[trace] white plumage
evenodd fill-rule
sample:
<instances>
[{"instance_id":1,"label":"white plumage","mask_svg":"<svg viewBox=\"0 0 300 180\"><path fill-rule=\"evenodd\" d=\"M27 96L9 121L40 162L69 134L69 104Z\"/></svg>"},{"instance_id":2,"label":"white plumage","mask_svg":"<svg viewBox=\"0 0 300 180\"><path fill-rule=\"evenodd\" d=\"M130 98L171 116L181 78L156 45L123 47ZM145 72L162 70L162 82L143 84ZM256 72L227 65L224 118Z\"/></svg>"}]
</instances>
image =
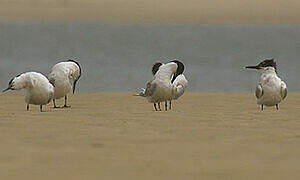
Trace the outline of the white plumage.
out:
<instances>
[{"instance_id":1,"label":"white plumage","mask_svg":"<svg viewBox=\"0 0 300 180\"><path fill-rule=\"evenodd\" d=\"M173 96L171 101L170 99L169 104L169 109L171 109L172 105L172 100L177 100L177 99L183 95L187 86L188 82L184 75L183 74L179 74L181 75L178 75L172 84L173 84ZM165 103L167 103L166 101Z\"/></svg>"},{"instance_id":2,"label":"white plumage","mask_svg":"<svg viewBox=\"0 0 300 180\"><path fill-rule=\"evenodd\" d=\"M266 60L260 63L259 65L255 66L249 66L245 68L249 68L256 69L261 73L261 78L260 82L256 88L255 95L257 99L257 104L261 105L262 111L264 106L276 106L277 110L278 109L278 105L281 101L285 99L287 95L287 87L284 81L281 80L277 75L276 71L277 67L276 62L272 59L270 60Z\"/></svg>"},{"instance_id":3,"label":"white plumage","mask_svg":"<svg viewBox=\"0 0 300 180\"><path fill-rule=\"evenodd\" d=\"M73 89L73 94L75 91L76 84L81 75L81 67L76 61L70 60L67 61L58 63L53 66L49 75L48 76L49 80L53 85L54 83L54 99L53 97L54 108L58 108L55 103L55 99L59 99L63 97L65 97L65 105L62 107L69 107L71 106L67 106L67 94ZM71 82L69 81L73 80L73 88L72 87Z\"/></svg>"},{"instance_id":4,"label":"white plumage","mask_svg":"<svg viewBox=\"0 0 300 180\"><path fill-rule=\"evenodd\" d=\"M183 74L181 74L177 76L173 83L174 89L173 98L171 99L176 100L183 95L188 84L188 81L187 80Z\"/></svg>"},{"instance_id":5,"label":"white plumage","mask_svg":"<svg viewBox=\"0 0 300 180\"><path fill-rule=\"evenodd\" d=\"M182 75L182 74L184 70L184 65L179 61L175 60L170 62L166 64L158 63L154 64L153 69L152 67L152 72L154 76L153 80L147 83L147 85L146 89L142 89L142 91L137 95L141 96L146 97L148 101L154 104L154 107L157 112L156 102L158 105L159 110L161 110L160 105L161 102L165 102L165 110L167 110L167 101L170 101L170 110L171 108L171 101L174 99L178 99L184 92L187 85L187 80L186 80L184 75Z\"/></svg>"},{"instance_id":6,"label":"white plumage","mask_svg":"<svg viewBox=\"0 0 300 180\"><path fill-rule=\"evenodd\" d=\"M149 102L156 103L158 103L163 102L168 100L172 100L173 94L173 87L171 81L172 77L175 73L177 68L177 64L173 62L172 62L170 63L169 63L161 65L158 71L154 76L154 78L150 83L150 88L146 88L146 96L147 94L149 95L145 97L147 98Z\"/></svg>"},{"instance_id":7,"label":"white plumage","mask_svg":"<svg viewBox=\"0 0 300 180\"><path fill-rule=\"evenodd\" d=\"M278 107L278 105L282 100L286 98L287 94L287 87L285 83L278 77L273 67L266 67L259 70L261 73L261 81L256 90L257 103L260 105L273 106L277 105L276 106Z\"/></svg>"},{"instance_id":8,"label":"white plumage","mask_svg":"<svg viewBox=\"0 0 300 180\"><path fill-rule=\"evenodd\" d=\"M36 72L28 72L21 74L11 79L11 80L7 89L3 90L3 92L7 91L8 90L18 90L25 89L25 101L27 104L27 110L29 110L29 104L40 105L40 111L42 111L42 105L48 104L50 102L54 95L54 88L53 86L45 76L40 73Z\"/></svg>"}]
</instances>

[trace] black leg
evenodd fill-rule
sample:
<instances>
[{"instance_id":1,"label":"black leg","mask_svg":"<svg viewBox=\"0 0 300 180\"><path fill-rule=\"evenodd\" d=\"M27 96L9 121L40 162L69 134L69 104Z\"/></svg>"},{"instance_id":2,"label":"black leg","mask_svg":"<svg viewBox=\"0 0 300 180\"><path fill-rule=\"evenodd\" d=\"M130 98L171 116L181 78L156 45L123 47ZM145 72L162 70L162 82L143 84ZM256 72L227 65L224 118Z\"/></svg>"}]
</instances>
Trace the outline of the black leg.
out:
<instances>
[{"instance_id":1,"label":"black leg","mask_svg":"<svg viewBox=\"0 0 300 180\"><path fill-rule=\"evenodd\" d=\"M264 109L264 105L261 105L261 111L265 110Z\"/></svg>"},{"instance_id":2,"label":"black leg","mask_svg":"<svg viewBox=\"0 0 300 180\"><path fill-rule=\"evenodd\" d=\"M161 111L161 108L160 103L159 101L158 106L159 111Z\"/></svg>"},{"instance_id":3,"label":"black leg","mask_svg":"<svg viewBox=\"0 0 300 180\"><path fill-rule=\"evenodd\" d=\"M169 110L171 110L171 104L172 104L170 100L169 105Z\"/></svg>"},{"instance_id":4,"label":"black leg","mask_svg":"<svg viewBox=\"0 0 300 180\"><path fill-rule=\"evenodd\" d=\"M279 110L279 107L277 103L276 105L276 109Z\"/></svg>"},{"instance_id":5,"label":"black leg","mask_svg":"<svg viewBox=\"0 0 300 180\"><path fill-rule=\"evenodd\" d=\"M167 101L165 101L165 111L167 111L168 110L167 105Z\"/></svg>"},{"instance_id":6,"label":"black leg","mask_svg":"<svg viewBox=\"0 0 300 180\"><path fill-rule=\"evenodd\" d=\"M156 112L157 110L156 103L154 103L154 106Z\"/></svg>"},{"instance_id":7,"label":"black leg","mask_svg":"<svg viewBox=\"0 0 300 180\"><path fill-rule=\"evenodd\" d=\"M67 106L67 95L65 95L65 106L64 104L63 108L70 108L72 106Z\"/></svg>"},{"instance_id":8,"label":"black leg","mask_svg":"<svg viewBox=\"0 0 300 180\"><path fill-rule=\"evenodd\" d=\"M42 107L42 105L40 105L40 112L43 112Z\"/></svg>"},{"instance_id":9,"label":"black leg","mask_svg":"<svg viewBox=\"0 0 300 180\"><path fill-rule=\"evenodd\" d=\"M56 106L55 101L55 99L53 99L54 108L61 108L58 106Z\"/></svg>"},{"instance_id":10,"label":"black leg","mask_svg":"<svg viewBox=\"0 0 300 180\"><path fill-rule=\"evenodd\" d=\"M27 111L29 111L29 104L27 104Z\"/></svg>"}]
</instances>

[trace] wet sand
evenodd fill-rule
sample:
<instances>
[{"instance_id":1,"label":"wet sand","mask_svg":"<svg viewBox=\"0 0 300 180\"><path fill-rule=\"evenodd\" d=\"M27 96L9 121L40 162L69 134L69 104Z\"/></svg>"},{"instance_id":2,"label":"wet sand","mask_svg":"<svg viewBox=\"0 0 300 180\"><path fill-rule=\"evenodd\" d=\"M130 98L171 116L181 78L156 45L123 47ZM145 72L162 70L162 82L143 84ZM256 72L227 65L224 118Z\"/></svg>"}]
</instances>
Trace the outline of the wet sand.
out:
<instances>
[{"instance_id":1,"label":"wet sand","mask_svg":"<svg viewBox=\"0 0 300 180\"><path fill-rule=\"evenodd\" d=\"M50 104L44 108L45 112L39 113L39 106L31 106L27 113L22 94L0 94L0 140L1 144L0 163L0 173L1 179L17 180L54 179L72 180L87 179L140 179L147 180L168 179L172 180L193 179L273 179L297 179L300 175L300 120L300 94L289 94L288 99L280 105L279 112L274 108L266 108L263 113L256 104L254 96L250 94L211 94L187 93L178 101L173 103L173 110L166 112L154 112L152 105L142 98L123 93L87 94L71 95L70 100L71 109L53 109Z\"/></svg>"},{"instance_id":2,"label":"wet sand","mask_svg":"<svg viewBox=\"0 0 300 180\"><path fill-rule=\"evenodd\" d=\"M189 0L185 1L177 0L153 0L149 1L145 0L87 0L85 1L77 0L0 0L0 20L5 21L17 20L18 21L63 21L67 20L76 21L91 21L133 23L139 22L148 23L154 22L155 23L283 23L300 23L300 2L293 0L266 0L262 1L258 0L229 0L225 1L213 0L209 1L205 0Z\"/></svg>"}]
</instances>

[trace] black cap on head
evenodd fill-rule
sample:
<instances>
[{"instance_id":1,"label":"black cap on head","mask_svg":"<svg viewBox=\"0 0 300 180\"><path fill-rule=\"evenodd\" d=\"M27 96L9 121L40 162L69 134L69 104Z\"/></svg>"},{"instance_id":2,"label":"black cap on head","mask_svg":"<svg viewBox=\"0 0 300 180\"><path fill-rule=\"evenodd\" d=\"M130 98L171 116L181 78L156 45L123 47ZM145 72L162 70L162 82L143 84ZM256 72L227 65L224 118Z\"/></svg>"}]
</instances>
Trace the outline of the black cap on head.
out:
<instances>
[{"instance_id":1,"label":"black cap on head","mask_svg":"<svg viewBox=\"0 0 300 180\"><path fill-rule=\"evenodd\" d=\"M14 76L9 82L9 86L11 86L13 81L15 78Z\"/></svg>"},{"instance_id":2,"label":"black cap on head","mask_svg":"<svg viewBox=\"0 0 300 180\"><path fill-rule=\"evenodd\" d=\"M79 72L80 70L78 78L75 80L74 79L73 88L73 95L75 92L76 84L80 77L81 77L81 71L82 73L81 68L81 67L78 62L77 62L74 60L69 59L68 62L73 62L77 64L79 68Z\"/></svg>"},{"instance_id":3,"label":"black cap on head","mask_svg":"<svg viewBox=\"0 0 300 180\"><path fill-rule=\"evenodd\" d=\"M69 58L68 62L73 62L78 65L80 73L79 71L79 73L78 80L81 76L81 71L82 73L81 68L81 67L79 63L74 60L70 59Z\"/></svg>"},{"instance_id":4,"label":"black cap on head","mask_svg":"<svg viewBox=\"0 0 300 180\"><path fill-rule=\"evenodd\" d=\"M174 75L172 80L170 81L173 83L177 76L183 73L185 68L184 64L180 61L176 60L172 60L174 61L170 61L176 63L178 66L175 74Z\"/></svg>"},{"instance_id":5,"label":"black cap on head","mask_svg":"<svg viewBox=\"0 0 300 180\"><path fill-rule=\"evenodd\" d=\"M247 66L244 68L255 69L260 69L264 67L273 67L277 73L277 65L275 61L273 60L275 59L265 59L265 60L259 63L258 65L254 66Z\"/></svg>"},{"instance_id":6,"label":"black cap on head","mask_svg":"<svg viewBox=\"0 0 300 180\"><path fill-rule=\"evenodd\" d=\"M275 71L277 69L277 65L275 61L273 60L275 59L265 59L265 60L258 64L258 66L263 67L271 67L275 68Z\"/></svg>"},{"instance_id":7,"label":"black cap on head","mask_svg":"<svg viewBox=\"0 0 300 180\"><path fill-rule=\"evenodd\" d=\"M157 62L153 65L152 69L152 73L154 76L159 69L159 67L163 64L161 62Z\"/></svg>"},{"instance_id":8,"label":"black cap on head","mask_svg":"<svg viewBox=\"0 0 300 180\"><path fill-rule=\"evenodd\" d=\"M8 87L1 92L4 92L10 90L15 90L12 88L13 84L12 86L13 81L15 78L20 76L22 74L17 75L17 76L12 78L9 82L8 85Z\"/></svg>"}]
</instances>

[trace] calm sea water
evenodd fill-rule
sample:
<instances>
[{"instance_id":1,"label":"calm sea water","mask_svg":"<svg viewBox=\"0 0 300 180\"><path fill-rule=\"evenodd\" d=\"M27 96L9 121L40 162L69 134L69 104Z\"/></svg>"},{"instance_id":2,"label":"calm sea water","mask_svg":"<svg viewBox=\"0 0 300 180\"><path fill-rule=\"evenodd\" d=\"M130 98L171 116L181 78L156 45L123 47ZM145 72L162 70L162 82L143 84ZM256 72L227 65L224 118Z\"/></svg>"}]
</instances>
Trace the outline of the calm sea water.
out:
<instances>
[{"instance_id":1,"label":"calm sea water","mask_svg":"<svg viewBox=\"0 0 300 180\"><path fill-rule=\"evenodd\" d=\"M181 59L186 65L185 75L189 81L189 91L210 92L252 92L258 81L258 74L254 71L246 71L241 68L245 65L254 65L264 58L275 58L279 65L279 74L287 83L290 92L300 92L300 79L300 25L209 25L205 24L193 25L128 25L80 23L7 23L1 22L0 27L0 88L4 89L11 78L21 72L35 70L48 74L51 68L55 63L72 58L79 61L82 65L83 71L82 78L78 84L78 92L84 93L101 92L134 92L152 78L151 71L152 64L157 61L167 62L172 59Z\"/></svg>"}]
</instances>

